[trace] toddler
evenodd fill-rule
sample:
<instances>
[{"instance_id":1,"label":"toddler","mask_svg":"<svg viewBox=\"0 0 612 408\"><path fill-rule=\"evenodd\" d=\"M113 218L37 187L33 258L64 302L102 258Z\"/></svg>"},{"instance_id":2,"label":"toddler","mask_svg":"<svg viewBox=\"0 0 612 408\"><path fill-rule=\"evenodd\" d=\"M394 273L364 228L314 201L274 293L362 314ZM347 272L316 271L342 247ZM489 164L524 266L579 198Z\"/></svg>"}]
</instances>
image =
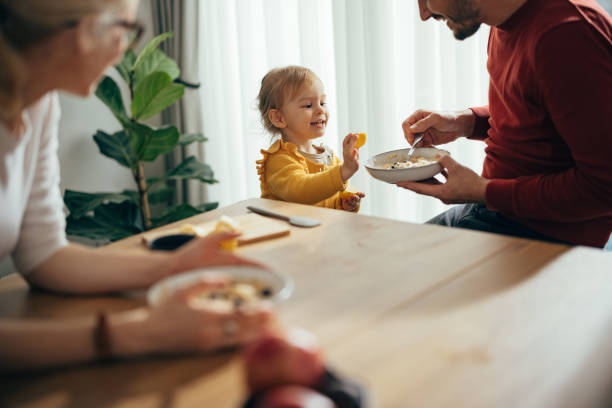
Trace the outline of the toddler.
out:
<instances>
[{"instance_id":1,"label":"toddler","mask_svg":"<svg viewBox=\"0 0 612 408\"><path fill-rule=\"evenodd\" d=\"M312 140L323 137L329 117L323 85L319 78L309 69L297 66L274 69L263 77L258 98L260 112L265 128L274 135L281 135L267 150L262 150L263 158L256 163L260 177L261 197L356 212L359 208L360 201L365 195L360 192L349 192L347 181L358 169L358 152L355 146L358 134L348 134L343 141L343 164L326 145L314 145Z\"/></svg>"}]
</instances>

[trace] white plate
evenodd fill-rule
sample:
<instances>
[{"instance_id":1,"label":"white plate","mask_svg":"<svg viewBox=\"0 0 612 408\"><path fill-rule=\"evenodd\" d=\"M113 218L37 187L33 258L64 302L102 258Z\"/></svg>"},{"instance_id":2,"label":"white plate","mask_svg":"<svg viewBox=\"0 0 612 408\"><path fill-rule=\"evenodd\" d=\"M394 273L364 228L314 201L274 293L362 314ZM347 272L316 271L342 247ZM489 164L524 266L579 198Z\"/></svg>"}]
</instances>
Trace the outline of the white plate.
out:
<instances>
[{"instance_id":1,"label":"white plate","mask_svg":"<svg viewBox=\"0 0 612 408\"><path fill-rule=\"evenodd\" d=\"M385 165L400 161L405 161L409 148L404 149L394 150L376 155L367 160L364 166L371 176L382 181L389 183L396 183L400 181L418 181L428 179L441 172L441 167L437 162L416 167L397 169L387 169L381 168ZM449 151L435 148L416 148L412 157L423 157L430 160L435 160L438 155L449 155Z\"/></svg>"},{"instance_id":2,"label":"white plate","mask_svg":"<svg viewBox=\"0 0 612 408\"><path fill-rule=\"evenodd\" d=\"M216 267L197 269L168 277L154 284L147 292L147 300L150 305L156 305L176 291L189 286L200 280L202 277L211 276L226 276L230 278L256 279L266 283L272 291L272 296L265 299L276 302L284 300L290 297L293 291L293 282L291 278L269 270L248 266L225 266L223 267Z\"/></svg>"}]
</instances>

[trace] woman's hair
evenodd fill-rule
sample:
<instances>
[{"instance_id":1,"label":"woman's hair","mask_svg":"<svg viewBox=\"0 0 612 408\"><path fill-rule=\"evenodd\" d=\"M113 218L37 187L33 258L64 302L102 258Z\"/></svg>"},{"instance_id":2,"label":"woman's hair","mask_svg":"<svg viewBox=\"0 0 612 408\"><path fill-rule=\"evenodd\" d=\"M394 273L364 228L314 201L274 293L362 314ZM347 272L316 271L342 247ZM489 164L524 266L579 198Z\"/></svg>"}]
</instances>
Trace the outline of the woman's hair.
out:
<instances>
[{"instance_id":1,"label":"woman's hair","mask_svg":"<svg viewBox=\"0 0 612 408\"><path fill-rule=\"evenodd\" d=\"M112 11L125 4L125 0L0 0L0 119L7 120L13 119L19 115L23 109L22 97L19 93L25 79L25 66L21 53L30 46L51 37L68 26L77 24L79 20L86 16L107 11Z\"/></svg>"},{"instance_id":2,"label":"woman's hair","mask_svg":"<svg viewBox=\"0 0 612 408\"><path fill-rule=\"evenodd\" d=\"M262 79L260 91L258 97L258 107L261 115L261 119L265 129L273 135L281 131L270 121L268 113L271 109L280 109L283 105L286 99L292 99L304 84L319 78L310 69L299 66L285 66L287 67L275 68L268 72Z\"/></svg>"}]
</instances>

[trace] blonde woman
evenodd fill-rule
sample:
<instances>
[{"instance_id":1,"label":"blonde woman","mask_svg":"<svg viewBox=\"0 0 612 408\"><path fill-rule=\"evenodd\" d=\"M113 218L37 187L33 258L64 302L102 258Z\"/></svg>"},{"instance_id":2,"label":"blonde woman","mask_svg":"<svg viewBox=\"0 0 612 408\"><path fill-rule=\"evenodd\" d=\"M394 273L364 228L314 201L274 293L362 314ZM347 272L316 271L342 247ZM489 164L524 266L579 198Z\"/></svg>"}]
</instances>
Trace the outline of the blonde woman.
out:
<instances>
[{"instance_id":1,"label":"blonde woman","mask_svg":"<svg viewBox=\"0 0 612 408\"><path fill-rule=\"evenodd\" d=\"M57 134L60 113L56 89L83 96L91 94L103 72L119 59L131 42L138 39L143 30L134 19L138 0L0 0L0 162L0 259L11 254L19 271L31 284L55 291L77 294L91 294L147 287L165 276L192 268L213 265L251 263L246 260L220 250L217 243L234 235L224 234L197 240L175 254L154 254L143 256L100 253L93 249L70 244L65 239L63 208L59 187L58 143ZM99 357L120 356L147 353L196 351L243 343L257 336L270 319L270 312L263 309L226 314L191 308L189 300L193 293L205 286L224 284L208 281L189 289L155 309L142 309L126 313L69 321L0 321L0 370L10 370L86 361Z\"/></svg>"}]
</instances>

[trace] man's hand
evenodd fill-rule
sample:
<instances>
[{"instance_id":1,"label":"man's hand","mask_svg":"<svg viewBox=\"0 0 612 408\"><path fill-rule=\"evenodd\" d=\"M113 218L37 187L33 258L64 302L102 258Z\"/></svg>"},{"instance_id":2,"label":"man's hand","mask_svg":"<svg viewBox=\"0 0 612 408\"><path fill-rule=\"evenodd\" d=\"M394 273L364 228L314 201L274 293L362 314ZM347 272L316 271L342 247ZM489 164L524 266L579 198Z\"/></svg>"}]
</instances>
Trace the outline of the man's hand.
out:
<instances>
[{"instance_id":1,"label":"man's hand","mask_svg":"<svg viewBox=\"0 0 612 408\"><path fill-rule=\"evenodd\" d=\"M475 116L472 111L468 110L452 112L437 112L422 110L418 110L403 122L402 126L406 140L412 145L416 134L423 133L423 146L428 146L445 144L453 141L460 137L471 135L475 124Z\"/></svg>"},{"instance_id":2,"label":"man's hand","mask_svg":"<svg viewBox=\"0 0 612 408\"><path fill-rule=\"evenodd\" d=\"M486 187L489 182L489 180L480 176L470 169L454 161L450 156L444 155L438 161L442 167L442 173L446 179L445 184L433 179L426 182L413 182L405 181L396 183L399 186L405 188L420 194L436 197L446 204L454 204L478 202L479 203L486 203Z\"/></svg>"}]
</instances>

